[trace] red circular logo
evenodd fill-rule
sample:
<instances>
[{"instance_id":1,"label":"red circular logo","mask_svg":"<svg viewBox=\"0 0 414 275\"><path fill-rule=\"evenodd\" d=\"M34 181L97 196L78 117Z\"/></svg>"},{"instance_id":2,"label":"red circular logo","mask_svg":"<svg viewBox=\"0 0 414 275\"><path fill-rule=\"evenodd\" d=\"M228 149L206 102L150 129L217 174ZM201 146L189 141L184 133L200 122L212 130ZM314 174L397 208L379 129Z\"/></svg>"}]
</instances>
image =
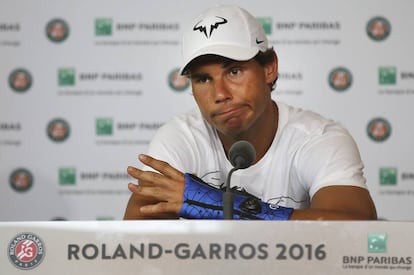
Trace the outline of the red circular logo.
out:
<instances>
[{"instance_id":1,"label":"red circular logo","mask_svg":"<svg viewBox=\"0 0 414 275\"><path fill-rule=\"evenodd\" d=\"M32 233L21 233L13 238L10 242L8 246L8 253L10 261L18 268L26 270L28 269L32 269L41 263L45 252L44 247L43 241L36 235Z\"/></svg>"}]
</instances>

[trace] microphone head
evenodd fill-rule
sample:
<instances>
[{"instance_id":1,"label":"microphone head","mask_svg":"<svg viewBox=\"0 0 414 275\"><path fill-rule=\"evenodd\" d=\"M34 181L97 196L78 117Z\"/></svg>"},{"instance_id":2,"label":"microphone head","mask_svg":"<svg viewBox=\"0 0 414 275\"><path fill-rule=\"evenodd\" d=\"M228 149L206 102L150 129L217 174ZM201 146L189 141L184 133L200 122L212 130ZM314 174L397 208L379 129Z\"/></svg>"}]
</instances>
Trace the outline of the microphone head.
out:
<instances>
[{"instance_id":1,"label":"microphone head","mask_svg":"<svg viewBox=\"0 0 414 275\"><path fill-rule=\"evenodd\" d=\"M243 169L247 168L252 165L255 160L256 154L255 148L254 148L252 144L246 141L242 140L234 143L231 147L229 151L229 159L231 163L235 168L239 169Z\"/></svg>"}]
</instances>

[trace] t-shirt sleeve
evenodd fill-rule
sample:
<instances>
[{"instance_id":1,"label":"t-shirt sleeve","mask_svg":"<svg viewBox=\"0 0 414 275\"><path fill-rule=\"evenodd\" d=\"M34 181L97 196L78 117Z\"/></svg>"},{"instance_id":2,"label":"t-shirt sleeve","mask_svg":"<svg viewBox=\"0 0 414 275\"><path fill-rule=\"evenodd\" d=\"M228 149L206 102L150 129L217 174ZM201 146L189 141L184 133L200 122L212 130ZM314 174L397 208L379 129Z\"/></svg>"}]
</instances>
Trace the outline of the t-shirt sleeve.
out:
<instances>
[{"instance_id":1,"label":"t-shirt sleeve","mask_svg":"<svg viewBox=\"0 0 414 275\"><path fill-rule=\"evenodd\" d=\"M302 148L297 159L298 170L300 173L301 181L305 183L311 197L322 187L337 185L351 185L366 188L366 180L363 171L364 166L358 149L356 143L349 133L344 129L332 125L333 129L326 128L325 131L316 135L312 135Z\"/></svg>"},{"instance_id":2,"label":"t-shirt sleeve","mask_svg":"<svg viewBox=\"0 0 414 275\"><path fill-rule=\"evenodd\" d=\"M175 118L159 128L153 137L148 148L147 154L157 159L167 162L173 167L183 172L191 171L195 161L194 150L192 150L194 141L187 127L183 127ZM147 170L153 170L149 167L143 167Z\"/></svg>"}]
</instances>

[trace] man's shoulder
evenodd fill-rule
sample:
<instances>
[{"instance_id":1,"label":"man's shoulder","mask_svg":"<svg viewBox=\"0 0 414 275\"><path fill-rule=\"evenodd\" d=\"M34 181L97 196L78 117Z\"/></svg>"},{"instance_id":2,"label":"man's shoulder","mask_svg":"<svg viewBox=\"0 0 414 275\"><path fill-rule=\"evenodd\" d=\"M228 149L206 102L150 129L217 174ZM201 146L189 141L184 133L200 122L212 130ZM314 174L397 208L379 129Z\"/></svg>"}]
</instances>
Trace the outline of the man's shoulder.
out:
<instances>
[{"instance_id":1,"label":"man's shoulder","mask_svg":"<svg viewBox=\"0 0 414 275\"><path fill-rule=\"evenodd\" d=\"M188 139L197 139L203 136L210 136L214 132L208 124L203 118L200 112L196 107L184 113L177 114L159 128L155 136L160 138L164 140L169 138Z\"/></svg>"},{"instance_id":2,"label":"man's shoulder","mask_svg":"<svg viewBox=\"0 0 414 275\"><path fill-rule=\"evenodd\" d=\"M318 113L311 110L293 106L282 103L278 103L279 108L280 110L281 120L283 120L285 127L292 128L304 131L310 133L321 133L331 129L343 129L342 125L338 122L330 118L328 118Z\"/></svg>"},{"instance_id":3,"label":"man's shoulder","mask_svg":"<svg viewBox=\"0 0 414 275\"><path fill-rule=\"evenodd\" d=\"M165 127L178 129L186 128L190 129L191 128L205 128L205 122L198 108L193 108L186 112L178 114L173 117L163 125L164 129Z\"/></svg>"}]
</instances>

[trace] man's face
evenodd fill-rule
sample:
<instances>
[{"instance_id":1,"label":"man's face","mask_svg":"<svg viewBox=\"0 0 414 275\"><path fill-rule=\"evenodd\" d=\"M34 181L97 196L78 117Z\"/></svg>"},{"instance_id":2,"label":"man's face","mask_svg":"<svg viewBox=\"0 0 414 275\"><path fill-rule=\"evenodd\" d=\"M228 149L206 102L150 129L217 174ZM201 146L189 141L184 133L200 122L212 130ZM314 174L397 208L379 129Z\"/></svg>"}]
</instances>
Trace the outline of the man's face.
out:
<instances>
[{"instance_id":1,"label":"man's face","mask_svg":"<svg viewBox=\"0 0 414 275\"><path fill-rule=\"evenodd\" d=\"M277 64L267 65L263 67L258 64L253 58L251 60L243 62L231 62L224 65L215 63L211 64L199 64L191 69L190 75L192 84L192 90L196 101L205 119L221 133L227 136L234 137L247 134L255 128L265 114L265 110L271 106L271 98L269 84L276 78L277 72Z\"/></svg>"}]
</instances>

